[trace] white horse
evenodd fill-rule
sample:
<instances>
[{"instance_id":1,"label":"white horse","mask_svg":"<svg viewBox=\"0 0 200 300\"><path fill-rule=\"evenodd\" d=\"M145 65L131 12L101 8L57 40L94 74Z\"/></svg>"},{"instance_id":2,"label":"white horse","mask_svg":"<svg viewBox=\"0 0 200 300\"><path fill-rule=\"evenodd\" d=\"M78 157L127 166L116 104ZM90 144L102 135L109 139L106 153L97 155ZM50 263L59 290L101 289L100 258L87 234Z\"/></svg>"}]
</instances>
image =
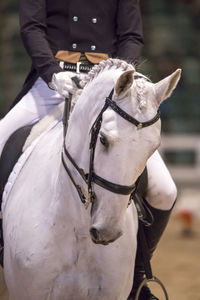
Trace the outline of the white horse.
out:
<instances>
[{"instance_id":1,"label":"white horse","mask_svg":"<svg viewBox=\"0 0 200 300\"><path fill-rule=\"evenodd\" d=\"M180 78L180 69L168 77L155 84L151 82L144 76L135 72L132 66L123 61L110 59L95 66L88 76L86 84L71 114L67 133L64 144L67 151L63 151L63 133L62 123L57 124L40 139L20 172L11 190L3 211L5 247L5 277L11 300L126 300L132 286L136 249L137 243L136 238L138 225L136 208L133 203L128 205L131 191L133 191L135 182L143 170L147 160L158 147L160 143L160 129L161 125L157 111L161 102L169 96ZM91 210L86 210L80 199L76 188L69 176L64 165L66 165L75 183L80 186L86 198L90 199L82 170L86 174L90 171L89 192L96 194L91 205ZM77 170L66 154L69 154L81 170ZM90 150L91 135L94 148ZM105 98L111 95L107 101L105 107ZM63 152L63 162L60 156ZM109 92L114 88L113 94Z\"/></svg>"}]
</instances>

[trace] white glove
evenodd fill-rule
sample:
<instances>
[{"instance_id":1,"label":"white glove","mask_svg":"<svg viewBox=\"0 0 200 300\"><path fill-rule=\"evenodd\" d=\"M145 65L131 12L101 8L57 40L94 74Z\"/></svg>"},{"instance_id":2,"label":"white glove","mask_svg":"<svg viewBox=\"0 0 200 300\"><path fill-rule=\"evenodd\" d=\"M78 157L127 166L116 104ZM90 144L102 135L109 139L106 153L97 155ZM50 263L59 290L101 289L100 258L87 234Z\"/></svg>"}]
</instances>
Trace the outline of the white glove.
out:
<instances>
[{"instance_id":1,"label":"white glove","mask_svg":"<svg viewBox=\"0 0 200 300\"><path fill-rule=\"evenodd\" d=\"M57 73L54 73L52 77L52 81L48 84L50 88L55 90L59 93L61 97L66 98L70 97L69 96L69 92L71 94L74 94L77 88L75 84L72 80L71 78L75 76L76 75L72 72L61 72Z\"/></svg>"}]
</instances>

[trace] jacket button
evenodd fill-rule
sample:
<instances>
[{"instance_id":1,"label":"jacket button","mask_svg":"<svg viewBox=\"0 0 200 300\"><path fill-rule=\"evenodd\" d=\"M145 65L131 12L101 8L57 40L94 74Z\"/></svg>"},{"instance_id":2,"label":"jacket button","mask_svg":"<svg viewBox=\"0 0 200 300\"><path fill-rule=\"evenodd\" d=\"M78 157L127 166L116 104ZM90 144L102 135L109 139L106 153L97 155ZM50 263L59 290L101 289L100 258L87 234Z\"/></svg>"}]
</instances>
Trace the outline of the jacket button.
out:
<instances>
[{"instance_id":1,"label":"jacket button","mask_svg":"<svg viewBox=\"0 0 200 300\"><path fill-rule=\"evenodd\" d=\"M95 23L93 24L97 23L97 18L92 18L92 23Z\"/></svg>"},{"instance_id":2,"label":"jacket button","mask_svg":"<svg viewBox=\"0 0 200 300\"><path fill-rule=\"evenodd\" d=\"M77 48L77 44L75 43L73 43L72 46L73 49L76 49Z\"/></svg>"},{"instance_id":3,"label":"jacket button","mask_svg":"<svg viewBox=\"0 0 200 300\"><path fill-rule=\"evenodd\" d=\"M76 16L74 16L73 19L74 22L77 22L78 21L78 17Z\"/></svg>"},{"instance_id":4,"label":"jacket button","mask_svg":"<svg viewBox=\"0 0 200 300\"><path fill-rule=\"evenodd\" d=\"M93 52L96 48L96 46L95 45L91 45L91 49Z\"/></svg>"}]
</instances>

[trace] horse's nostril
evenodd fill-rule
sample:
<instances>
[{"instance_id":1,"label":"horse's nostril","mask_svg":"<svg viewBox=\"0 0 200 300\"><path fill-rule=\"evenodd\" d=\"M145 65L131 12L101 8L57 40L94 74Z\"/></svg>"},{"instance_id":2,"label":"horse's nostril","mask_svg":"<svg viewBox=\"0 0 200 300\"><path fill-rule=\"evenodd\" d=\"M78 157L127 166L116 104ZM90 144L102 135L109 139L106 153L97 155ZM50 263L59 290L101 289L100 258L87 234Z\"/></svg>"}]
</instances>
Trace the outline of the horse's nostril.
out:
<instances>
[{"instance_id":1,"label":"horse's nostril","mask_svg":"<svg viewBox=\"0 0 200 300\"><path fill-rule=\"evenodd\" d=\"M90 230L90 233L93 240L98 241L99 241L100 237L99 231L95 228L93 226Z\"/></svg>"}]
</instances>

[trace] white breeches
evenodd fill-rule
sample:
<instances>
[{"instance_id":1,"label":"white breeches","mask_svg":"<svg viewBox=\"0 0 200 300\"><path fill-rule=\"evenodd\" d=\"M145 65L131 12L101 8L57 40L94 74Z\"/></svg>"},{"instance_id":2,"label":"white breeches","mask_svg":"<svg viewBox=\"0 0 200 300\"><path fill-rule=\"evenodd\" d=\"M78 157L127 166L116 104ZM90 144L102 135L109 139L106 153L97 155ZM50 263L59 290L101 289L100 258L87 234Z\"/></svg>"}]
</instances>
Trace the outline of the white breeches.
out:
<instances>
[{"instance_id":1,"label":"white breeches","mask_svg":"<svg viewBox=\"0 0 200 300\"><path fill-rule=\"evenodd\" d=\"M167 210L171 209L177 197L177 189L175 184L165 164L158 151L155 151L152 156L148 159L147 163L148 183L147 191L147 195L146 199L150 205L158 209Z\"/></svg>"},{"instance_id":2,"label":"white breeches","mask_svg":"<svg viewBox=\"0 0 200 300\"><path fill-rule=\"evenodd\" d=\"M0 153L1 153L4 145L7 140L12 133L21 127L35 123L41 119L53 109L57 105L64 100L60 96L56 91L50 89L44 81L40 78L38 78L34 85L30 90L8 113L0 122Z\"/></svg>"},{"instance_id":3,"label":"white breeches","mask_svg":"<svg viewBox=\"0 0 200 300\"><path fill-rule=\"evenodd\" d=\"M44 81L39 77L30 90L12 109L0 122L0 152L1 154L4 145L7 140L12 133L21 127L32 124L44 117L48 113L57 105L64 100L62 99L56 91L51 90ZM159 151L155 151L153 155L149 159L147 163L148 179L147 200L149 204L158 209L167 210L171 208L176 198L177 194L176 187L172 179L166 166L158 152Z\"/></svg>"}]
</instances>

